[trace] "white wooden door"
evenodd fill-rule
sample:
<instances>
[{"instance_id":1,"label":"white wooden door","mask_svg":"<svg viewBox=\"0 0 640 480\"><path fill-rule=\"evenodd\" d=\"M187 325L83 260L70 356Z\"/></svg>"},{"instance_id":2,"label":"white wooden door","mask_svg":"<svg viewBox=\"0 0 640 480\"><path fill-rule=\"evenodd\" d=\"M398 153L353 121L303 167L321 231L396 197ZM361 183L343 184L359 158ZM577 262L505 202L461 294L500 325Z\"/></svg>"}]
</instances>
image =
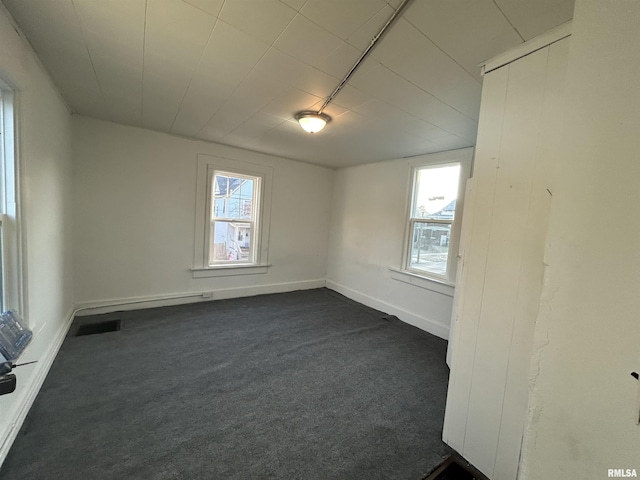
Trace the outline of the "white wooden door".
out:
<instances>
[{"instance_id":1,"label":"white wooden door","mask_svg":"<svg viewBox=\"0 0 640 480\"><path fill-rule=\"evenodd\" d=\"M457 316L443 439L491 479L498 480L515 480L528 404L528 386L533 337L544 273L544 244L549 208L553 193L553 162L549 150L559 129L562 112L563 90L569 41L567 37L485 75L473 177L473 196L469 208L472 221L466 233L462 272L459 278L460 293L455 309Z\"/></svg>"}]
</instances>

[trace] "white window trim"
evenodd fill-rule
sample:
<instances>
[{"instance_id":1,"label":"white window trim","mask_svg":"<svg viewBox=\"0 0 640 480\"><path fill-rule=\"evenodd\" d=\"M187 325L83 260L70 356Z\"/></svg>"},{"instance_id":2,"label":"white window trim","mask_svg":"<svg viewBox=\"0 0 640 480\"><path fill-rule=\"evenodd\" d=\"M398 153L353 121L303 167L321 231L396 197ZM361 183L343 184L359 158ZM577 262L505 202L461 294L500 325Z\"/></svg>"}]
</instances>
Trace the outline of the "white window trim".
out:
<instances>
[{"instance_id":1,"label":"white window trim","mask_svg":"<svg viewBox=\"0 0 640 480\"><path fill-rule=\"evenodd\" d=\"M415 278L421 278L433 282L450 286L454 286L457 266L464 197L466 181L470 176L474 151L473 147L417 156L410 159L409 164L410 170L408 182L408 189L407 203L405 209L405 229L403 239L402 255L399 268L397 271ZM460 164L460 174L455 216L452 225L446 276L426 272L410 268L407 263L410 250L410 244L409 239L412 234L411 229L412 224L411 213L415 195L415 172L422 168L446 166L447 165ZM400 276L395 274L394 279L401 280ZM413 281L409 283L418 285L419 282ZM427 284L422 284L423 288L428 288Z\"/></svg>"},{"instance_id":2,"label":"white window trim","mask_svg":"<svg viewBox=\"0 0 640 480\"><path fill-rule=\"evenodd\" d=\"M390 275L392 279L418 287L427 290L442 294L450 297L454 297L454 285L435 278L427 278L423 275L416 274L412 271L401 270L393 267L389 267Z\"/></svg>"},{"instance_id":3,"label":"white window trim","mask_svg":"<svg viewBox=\"0 0 640 480\"><path fill-rule=\"evenodd\" d=\"M195 223L195 236L193 265L190 269L194 278L229 276L266 273L268 265L269 236L273 172L272 167L231 159L199 154L197 166L196 202ZM255 220L259 234L253 236L252 241L256 241L254 263L241 263L209 265L209 236L210 190L213 171L222 171L261 178L259 205Z\"/></svg>"},{"instance_id":4,"label":"white window trim","mask_svg":"<svg viewBox=\"0 0 640 480\"><path fill-rule=\"evenodd\" d=\"M18 122L17 95L14 88L0 78L0 93L2 130L2 138L0 138L0 211L2 217L2 260L3 306L5 310L12 309L16 310L28 324L26 281L26 273L24 269L24 255L26 251L26 247L22 233L23 229L21 218L20 191L20 169L17 133L16 126Z\"/></svg>"}]
</instances>

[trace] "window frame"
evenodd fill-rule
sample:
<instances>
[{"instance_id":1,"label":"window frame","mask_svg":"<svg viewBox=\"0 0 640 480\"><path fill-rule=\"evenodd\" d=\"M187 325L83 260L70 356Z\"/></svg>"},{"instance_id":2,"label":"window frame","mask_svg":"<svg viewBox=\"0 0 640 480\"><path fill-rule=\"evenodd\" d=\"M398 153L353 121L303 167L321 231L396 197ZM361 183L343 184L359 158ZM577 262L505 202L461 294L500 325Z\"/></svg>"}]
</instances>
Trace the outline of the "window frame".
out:
<instances>
[{"instance_id":1,"label":"window frame","mask_svg":"<svg viewBox=\"0 0 640 480\"><path fill-rule=\"evenodd\" d=\"M26 297L26 281L23 255L24 249L22 233L20 191L20 168L18 150L18 142L16 126L18 124L17 107L18 100L16 90L0 77L0 212L1 226L0 233L1 237L0 262L2 267L0 272L2 285L1 291L2 297L0 304L2 310L16 310L28 324L28 317Z\"/></svg>"},{"instance_id":2,"label":"window frame","mask_svg":"<svg viewBox=\"0 0 640 480\"><path fill-rule=\"evenodd\" d=\"M471 177L471 168L474 149L470 147L450 151L424 155L412 158L409 164L410 172L408 187L409 194L405 214L405 229L403 241L402 256L400 272L409 275L452 286L455 285L457 265L459 254L460 233L462 221L462 214L464 206L464 195L466 187L466 181ZM414 207L418 192L418 172L425 169L445 167L454 165L460 165L455 214L452 221L441 219L422 219L413 217ZM412 252L413 234L415 223L432 223L451 224L451 232L448 249L446 273L442 275L410 267L410 257Z\"/></svg>"},{"instance_id":3,"label":"window frame","mask_svg":"<svg viewBox=\"0 0 640 480\"><path fill-rule=\"evenodd\" d=\"M268 261L269 237L273 169L267 166L199 153L197 167L196 206L195 241L193 264L191 270L194 278L225 276L267 273ZM248 262L228 261L210 262L211 254L211 229L213 201L213 180L216 172L257 179L258 187L253 193L255 199L254 204L255 214L251 236L252 261ZM252 223L245 220L238 220L238 223Z\"/></svg>"},{"instance_id":4,"label":"window frame","mask_svg":"<svg viewBox=\"0 0 640 480\"><path fill-rule=\"evenodd\" d=\"M250 175L236 171L220 170L209 164L207 174L208 178L207 201L207 217L209 220L209 228L207 228L205 233L206 263L209 268L230 265L242 266L245 265L255 265L259 257L258 243L261 224L260 219L262 185L264 182L264 175ZM213 201L214 197L213 184L216 174L223 174L254 181L254 185L252 193L252 211L250 220L242 219L234 219L230 217L216 217L213 211L215 206ZM212 258L211 240L212 226L216 221L228 223L237 223L250 224L251 229L249 261L245 262L234 260L213 261Z\"/></svg>"}]
</instances>

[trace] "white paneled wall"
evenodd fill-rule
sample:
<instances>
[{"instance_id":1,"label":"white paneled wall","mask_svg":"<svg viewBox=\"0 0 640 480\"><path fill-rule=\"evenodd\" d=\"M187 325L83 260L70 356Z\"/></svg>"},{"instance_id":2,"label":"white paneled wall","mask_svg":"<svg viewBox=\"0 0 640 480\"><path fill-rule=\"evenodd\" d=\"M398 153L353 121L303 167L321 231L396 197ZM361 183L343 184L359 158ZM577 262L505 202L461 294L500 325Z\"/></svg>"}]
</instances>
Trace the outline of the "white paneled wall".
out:
<instances>
[{"instance_id":1,"label":"white paneled wall","mask_svg":"<svg viewBox=\"0 0 640 480\"><path fill-rule=\"evenodd\" d=\"M566 38L487 74L484 80L479 129L474 168L473 193L465 211L470 211L473 222L466 230L460 294L457 300L457 323L443 439L493 480L510 480L516 477L528 402L528 379L535 321L537 316L544 271L543 259L549 209L554 187L554 169L549 149L558 134L562 113L564 78L570 41Z\"/></svg>"}]
</instances>

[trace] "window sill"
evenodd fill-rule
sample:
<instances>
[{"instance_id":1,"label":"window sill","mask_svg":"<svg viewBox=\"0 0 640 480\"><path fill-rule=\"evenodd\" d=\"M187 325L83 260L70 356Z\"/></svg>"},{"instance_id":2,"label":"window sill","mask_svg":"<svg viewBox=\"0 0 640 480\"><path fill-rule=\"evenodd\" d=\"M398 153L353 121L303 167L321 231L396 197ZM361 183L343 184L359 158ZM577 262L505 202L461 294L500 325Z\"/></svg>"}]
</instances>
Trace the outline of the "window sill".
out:
<instances>
[{"instance_id":1,"label":"window sill","mask_svg":"<svg viewBox=\"0 0 640 480\"><path fill-rule=\"evenodd\" d=\"M266 264L262 265L250 264L248 265L229 265L210 267L195 267L190 269L192 273L193 278L221 277L228 276L261 274L267 273L268 267L271 266Z\"/></svg>"},{"instance_id":2,"label":"window sill","mask_svg":"<svg viewBox=\"0 0 640 480\"><path fill-rule=\"evenodd\" d=\"M389 267L392 279L441 294L446 296L453 297L455 289L454 285L441 280L424 276L411 272L395 268Z\"/></svg>"}]
</instances>

